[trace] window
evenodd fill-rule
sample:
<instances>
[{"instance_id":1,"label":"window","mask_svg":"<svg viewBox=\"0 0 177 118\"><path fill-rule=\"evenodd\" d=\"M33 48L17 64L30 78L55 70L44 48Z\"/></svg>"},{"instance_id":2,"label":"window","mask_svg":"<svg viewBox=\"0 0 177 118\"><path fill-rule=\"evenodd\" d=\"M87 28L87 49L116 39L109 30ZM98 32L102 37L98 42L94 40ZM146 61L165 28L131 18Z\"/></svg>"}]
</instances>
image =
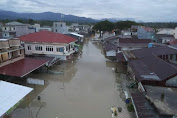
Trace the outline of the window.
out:
<instances>
[{"instance_id":1,"label":"window","mask_svg":"<svg viewBox=\"0 0 177 118\"><path fill-rule=\"evenodd\" d=\"M31 50L31 45L28 45L27 48L29 50Z\"/></svg>"},{"instance_id":2,"label":"window","mask_svg":"<svg viewBox=\"0 0 177 118\"><path fill-rule=\"evenodd\" d=\"M53 51L53 46L46 46L46 51Z\"/></svg>"},{"instance_id":3,"label":"window","mask_svg":"<svg viewBox=\"0 0 177 118\"><path fill-rule=\"evenodd\" d=\"M58 52L64 52L64 47L57 47L56 50Z\"/></svg>"},{"instance_id":4,"label":"window","mask_svg":"<svg viewBox=\"0 0 177 118\"><path fill-rule=\"evenodd\" d=\"M62 28L62 23L61 26Z\"/></svg>"},{"instance_id":5,"label":"window","mask_svg":"<svg viewBox=\"0 0 177 118\"><path fill-rule=\"evenodd\" d=\"M7 30L6 26L5 29L6 30Z\"/></svg>"},{"instance_id":6,"label":"window","mask_svg":"<svg viewBox=\"0 0 177 118\"><path fill-rule=\"evenodd\" d=\"M12 29L15 30L15 27Z\"/></svg>"},{"instance_id":7,"label":"window","mask_svg":"<svg viewBox=\"0 0 177 118\"><path fill-rule=\"evenodd\" d=\"M57 28L56 31L57 33Z\"/></svg>"},{"instance_id":8,"label":"window","mask_svg":"<svg viewBox=\"0 0 177 118\"><path fill-rule=\"evenodd\" d=\"M38 51L42 51L42 46L36 45L35 46L35 50Z\"/></svg>"},{"instance_id":9,"label":"window","mask_svg":"<svg viewBox=\"0 0 177 118\"><path fill-rule=\"evenodd\" d=\"M4 35L7 36L6 32Z\"/></svg>"}]
</instances>

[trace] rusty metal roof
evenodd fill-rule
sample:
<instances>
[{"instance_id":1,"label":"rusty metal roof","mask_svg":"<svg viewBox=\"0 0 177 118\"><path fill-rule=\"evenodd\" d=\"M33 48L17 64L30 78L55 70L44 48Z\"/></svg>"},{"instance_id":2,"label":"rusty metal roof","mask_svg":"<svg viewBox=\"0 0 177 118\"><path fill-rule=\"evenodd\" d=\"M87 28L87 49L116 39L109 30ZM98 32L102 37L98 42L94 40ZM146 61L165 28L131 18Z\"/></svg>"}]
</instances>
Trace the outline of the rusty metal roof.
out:
<instances>
[{"instance_id":1,"label":"rusty metal roof","mask_svg":"<svg viewBox=\"0 0 177 118\"><path fill-rule=\"evenodd\" d=\"M37 69L46 64L49 60L47 59L35 59L29 58L26 58L22 59L13 63L7 65L2 67L0 67L0 74L5 75L19 77L23 77Z\"/></svg>"}]
</instances>

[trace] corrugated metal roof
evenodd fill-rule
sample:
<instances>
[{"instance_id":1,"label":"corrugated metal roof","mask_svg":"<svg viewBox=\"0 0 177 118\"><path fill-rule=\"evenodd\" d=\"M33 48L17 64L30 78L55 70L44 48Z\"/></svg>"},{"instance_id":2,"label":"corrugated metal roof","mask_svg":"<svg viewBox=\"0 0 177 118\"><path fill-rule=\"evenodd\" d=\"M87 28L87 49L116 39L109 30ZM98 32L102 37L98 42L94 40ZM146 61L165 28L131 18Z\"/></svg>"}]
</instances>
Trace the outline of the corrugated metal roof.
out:
<instances>
[{"instance_id":1,"label":"corrugated metal roof","mask_svg":"<svg viewBox=\"0 0 177 118\"><path fill-rule=\"evenodd\" d=\"M15 84L9 83L10 82L0 81L0 118L3 115L17 103L22 99L29 93L34 89L27 87Z\"/></svg>"},{"instance_id":2,"label":"corrugated metal roof","mask_svg":"<svg viewBox=\"0 0 177 118\"><path fill-rule=\"evenodd\" d=\"M49 60L47 59L35 59L29 58L25 58L23 59L22 59L13 63L7 65L2 67L0 67L0 74L5 75L13 76L18 77L23 77L35 70L46 64Z\"/></svg>"},{"instance_id":3,"label":"corrugated metal roof","mask_svg":"<svg viewBox=\"0 0 177 118\"><path fill-rule=\"evenodd\" d=\"M21 36L22 37L19 37L21 41L28 42L33 42L48 43L68 43L75 42L76 40L75 38L69 37L69 36L58 33L56 33L48 31L42 31L34 33L33 33Z\"/></svg>"}]
</instances>

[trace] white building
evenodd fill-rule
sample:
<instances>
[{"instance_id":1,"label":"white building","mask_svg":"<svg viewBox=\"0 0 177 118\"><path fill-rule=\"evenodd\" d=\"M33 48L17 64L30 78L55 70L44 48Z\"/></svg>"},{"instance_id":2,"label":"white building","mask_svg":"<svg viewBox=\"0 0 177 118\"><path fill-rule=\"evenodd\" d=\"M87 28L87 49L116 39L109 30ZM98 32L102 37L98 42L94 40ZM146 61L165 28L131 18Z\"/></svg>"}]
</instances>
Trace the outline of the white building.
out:
<instances>
[{"instance_id":1,"label":"white building","mask_svg":"<svg viewBox=\"0 0 177 118\"><path fill-rule=\"evenodd\" d=\"M53 22L53 32L64 34L67 34L68 32L68 27L67 27L65 22Z\"/></svg>"},{"instance_id":2,"label":"white building","mask_svg":"<svg viewBox=\"0 0 177 118\"><path fill-rule=\"evenodd\" d=\"M62 34L46 31L41 31L39 32L38 32L30 34L20 37L21 41L24 42L25 50L25 54L28 55L48 56L53 57L60 58L62 60L67 60L71 58L71 56L75 51L74 45L76 40L76 39Z\"/></svg>"},{"instance_id":3,"label":"white building","mask_svg":"<svg viewBox=\"0 0 177 118\"><path fill-rule=\"evenodd\" d=\"M177 38L177 28L176 26L174 33L174 36L176 40Z\"/></svg>"},{"instance_id":4,"label":"white building","mask_svg":"<svg viewBox=\"0 0 177 118\"><path fill-rule=\"evenodd\" d=\"M19 37L23 35L29 34L30 33L34 33L35 31L35 29L34 28L30 28L28 24L24 24L17 22L8 22L10 23L6 23L5 26L2 27L2 37L5 38L12 38Z\"/></svg>"},{"instance_id":5,"label":"white building","mask_svg":"<svg viewBox=\"0 0 177 118\"><path fill-rule=\"evenodd\" d=\"M170 35L174 35L174 29L168 28L161 28L163 29L159 29L159 31L155 34L163 34Z\"/></svg>"}]
</instances>

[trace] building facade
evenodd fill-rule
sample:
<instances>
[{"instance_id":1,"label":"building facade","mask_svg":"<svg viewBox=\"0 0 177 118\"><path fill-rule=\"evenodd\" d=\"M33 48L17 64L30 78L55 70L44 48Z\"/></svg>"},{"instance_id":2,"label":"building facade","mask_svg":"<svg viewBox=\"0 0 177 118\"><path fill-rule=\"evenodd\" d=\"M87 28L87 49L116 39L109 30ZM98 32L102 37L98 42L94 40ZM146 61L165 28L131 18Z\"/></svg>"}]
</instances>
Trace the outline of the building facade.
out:
<instances>
[{"instance_id":1,"label":"building facade","mask_svg":"<svg viewBox=\"0 0 177 118\"><path fill-rule=\"evenodd\" d=\"M73 38L62 34L50 32L48 31L41 31L39 32L35 32L37 33L30 34L20 37L21 41L24 42L25 50L25 54L28 55L46 56L59 58L59 59L63 60L67 60L71 58L72 54L75 52L75 48L74 46L76 39Z\"/></svg>"},{"instance_id":2,"label":"building facade","mask_svg":"<svg viewBox=\"0 0 177 118\"><path fill-rule=\"evenodd\" d=\"M20 39L16 38L14 39L0 39L0 67L4 66L17 61L24 58L24 49L22 46L21 48Z\"/></svg>"},{"instance_id":3,"label":"building facade","mask_svg":"<svg viewBox=\"0 0 177 118\"><path fill-rule=\"evenodd\" d=\"M19 37L23 35L29 34L30 33L34 33L35 31L35 29L34 28L30 28L29 25L20 23L18 22L9 22L11 23L6 23L2 28L2 37L5 38L12 38Z\"/></svg>"},{"instance_id":4,"label":"building facade","mask_svg":"<svg viewBox=\"0 0 177 118\"><path fill-rule=\"evenodd\" d=\"M68 33L68 27L67 27L65 22L53 22L53 32L57 33L66 34Z\"/></svg>"},{"instance_id":5,"label":"building facade","mask_svg":"<svg viewBox=\"0 0 177 118\"><path fill-rule=\"evenodd\" d=\"M137 35L138 38L141 39L149 39L154 40L155 34L154 30L151 28L150 27L138 26Z\"/></svg>"}]
</instances>

